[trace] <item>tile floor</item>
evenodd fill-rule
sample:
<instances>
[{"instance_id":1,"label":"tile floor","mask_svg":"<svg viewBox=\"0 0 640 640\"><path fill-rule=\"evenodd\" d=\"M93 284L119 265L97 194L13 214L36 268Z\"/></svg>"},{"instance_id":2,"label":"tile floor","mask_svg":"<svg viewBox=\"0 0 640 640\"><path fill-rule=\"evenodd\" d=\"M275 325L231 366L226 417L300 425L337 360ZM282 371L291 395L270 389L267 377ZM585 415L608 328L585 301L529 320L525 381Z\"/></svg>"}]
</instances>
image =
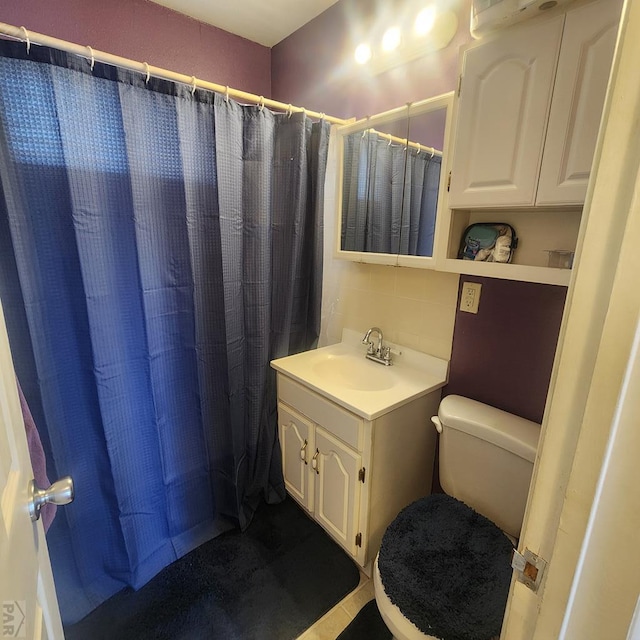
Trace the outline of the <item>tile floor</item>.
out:
<instances>
[{"instance_id":1,"label":"tile floor","mask_svg":"<svg viewBox=\"0 0 640 640\"><path fill-rule=\"evenodd\" d=\"M361 572L359 585L312 626L299 636L297 640L335 640L355 617L362 607L374 597L373 581Z\"/></svg>"}]
</instances>

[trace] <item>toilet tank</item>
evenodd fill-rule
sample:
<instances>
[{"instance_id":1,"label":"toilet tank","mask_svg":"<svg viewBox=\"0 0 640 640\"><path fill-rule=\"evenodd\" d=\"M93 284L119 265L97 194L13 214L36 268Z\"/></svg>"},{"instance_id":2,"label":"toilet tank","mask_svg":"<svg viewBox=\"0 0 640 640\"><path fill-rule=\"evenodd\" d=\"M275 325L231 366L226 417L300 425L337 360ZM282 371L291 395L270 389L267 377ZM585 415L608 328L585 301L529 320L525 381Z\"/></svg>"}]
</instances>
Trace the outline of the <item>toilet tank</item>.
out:
<instances>
[{"instance_id":1,"label":"toilet tank","mask_svg":"<svg viewBox=\"0 0 640 640\"><path fill-rule=\"evenodd\" d=\"M440 482L446 493L462 501L495 523L500 529L518 539L520 534L539 437L540 425L479 402L459 396L451 395L443 399L440 405L438 415L442 428L439 445L439 466Z\"/></svg>"}]
</instances>

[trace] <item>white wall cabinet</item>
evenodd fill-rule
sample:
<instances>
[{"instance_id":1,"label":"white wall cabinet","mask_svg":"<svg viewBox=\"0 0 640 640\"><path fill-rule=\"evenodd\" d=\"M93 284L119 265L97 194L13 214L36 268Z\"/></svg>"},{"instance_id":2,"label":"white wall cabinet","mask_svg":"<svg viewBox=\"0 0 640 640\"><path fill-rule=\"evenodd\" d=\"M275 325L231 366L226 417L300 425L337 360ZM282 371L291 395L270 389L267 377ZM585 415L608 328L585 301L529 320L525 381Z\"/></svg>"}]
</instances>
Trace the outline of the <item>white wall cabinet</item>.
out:
<instances>
[{"instance_id":1,"label":"white wall cabinet","mask_svg":"<svg viewBox=\"0 0 640 640\"><path fill-rule=\"evenodd\" d=\"M552 21L534 22L506 32L490 42L473 46L464 52L458 107L449 199L449 207L481 207L507 205L533 205L535 196L538 170L542 153L549 104L562 33L563 16L556 16Z\"/></svg>"},{"instance_id":2,"label":"white wall cabinet","mask_svg":"<svg viewBox=\"0 0 640 640\"><path fill-rule=\"evenodd\" d=\"M278 421L285 482L288 493L368 572L379 547L384 531L402 508L416 499L430 493L435 455L436 432L429 419L437 413L440 397L439 389L392 410L373 420L367 420L345 409L313 390L278 372Z\"/></svg>"},{"instance_id":3,"label":"white wall cabinet","mask_svg":"<svg viewBox=\"0 0 640 640\"><path fill-rule=\"evenodd\" d=\"M463 53L461 89L458 103L449 200L450 208L467 208L583 204L585 196L609 75L620 13L620 2L616 0L600 0L596 2L579 4L565 14L559 13L547 19L537 19L518 27L500 32L493 40L474 44Z\"/></svg>"},{"instance_id":4,"label":"white wall cabinet","mask_svg":"<svg viewBox=\"0 0 640 640\"><path fill-rule=\"evenodd\" d=\"M472 44L463 53L461 64L461 89L455 105L454 141L449 163L450 177L449 207L441 216L438 239L437 269L458 273L561 285L569 285L571 270L548 267L549 250L575 251L614 51L622 0L575 0L566 12L560 7L518 26L498 31L490 38ZM458 254L464 230L470 223L497 222L511 223L520 239L511 264L502 264L459 260Z\"/></svg>"},{"instance_id":5,"label":"white wall cabinet","mask_svg":"<svg viewBox=\"0 0 640 640\"><path fill-rule=\"evenodd\" d=\"M536 205L575 204L584 204L614 51L620 14L620 3L616 0L601 0L570 11L566 17L546 136L536 200Z\"/></svg>"}]
</instances>

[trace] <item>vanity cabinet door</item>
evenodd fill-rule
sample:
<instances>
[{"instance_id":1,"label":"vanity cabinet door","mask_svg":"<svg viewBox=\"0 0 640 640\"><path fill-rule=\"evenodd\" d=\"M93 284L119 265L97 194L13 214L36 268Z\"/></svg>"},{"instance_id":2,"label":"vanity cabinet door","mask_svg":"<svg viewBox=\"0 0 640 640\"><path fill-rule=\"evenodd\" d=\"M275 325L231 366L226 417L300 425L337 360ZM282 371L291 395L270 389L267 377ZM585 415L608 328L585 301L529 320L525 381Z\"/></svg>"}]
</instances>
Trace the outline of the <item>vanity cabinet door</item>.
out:
<instances>
[{"instance_id":1,"label":"vanity cabinet door","mask_svg":"<svg viewBox=\"0 0 640 640\"><path fill-rule=\"evenodd\" d=\"M537 204L582 204L585 199L614 51L620 14L620 2L616 0L602 0L567 12L553 96L537 195Z\"/></svg>"},{"instance_id":2,"label":"vanity cabinet door","mask_svg":"<svg viewBox=\"0 0 640 640\"><path fill-rule=\"evenodd\" d=\"M473 46L464 52L451 176L449 207L454 208L518 205L534 205L547 120L564 21L564 16L560 15L552 19L535 21L502 33L494 40Z\"/></svg>"},{"instance_id":3,"label":"vanity cabinet door","mask_svg":"<svg viewBox=\"0 0 640 640\"><path fill-rule=\"evenodd\" d=\"M310 464L314 449L313 439L314 431L313 423L282 403L278 403L278 421L284 480L286 489L294 499L309 511L313 511L313 493L310 486Z\"/></svg>"},{"instance_id":4,"label":"vanity cabinet door","mask_svg":"<svg viewBox=\"0 0 640 640\"><path fill-rule=\"evenodd\" d=\"M361 458L358 453L344 444L320 426L316 426L314 456L312 460L312 469L315 481L315 518L345 549L356 556L356 528L359 517L360 495L360 483L358 479L358 473L361 467Z\"/></svg>"}]
</instances>

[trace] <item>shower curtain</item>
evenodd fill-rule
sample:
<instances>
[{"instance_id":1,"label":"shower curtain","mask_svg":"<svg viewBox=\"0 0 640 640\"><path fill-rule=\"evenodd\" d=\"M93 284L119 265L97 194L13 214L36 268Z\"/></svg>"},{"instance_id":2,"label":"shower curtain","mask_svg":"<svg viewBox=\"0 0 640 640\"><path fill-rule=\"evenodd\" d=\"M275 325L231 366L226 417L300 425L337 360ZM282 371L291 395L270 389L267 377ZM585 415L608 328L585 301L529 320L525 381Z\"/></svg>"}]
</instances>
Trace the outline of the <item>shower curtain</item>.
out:
<instances>
[{"instance_id":1,"label":"shower curtain","mask_svg":"<svg viewBox=\"0 0 640 640\"><path fill-rule=\"evenodd\" d=\"M5 311L16 371L47 451L50 477L74 476L76 500L59 512L47 536L63 620L71 624L124 586L140 587L165 566L203 542L234 526L246 527L259 500L278 501L284 497L276 421L275 379L268 360L313 347L319 333L322 266L322 198L329 124L312 122L303 114L275 114L262 108L242 106L221 96L96 63L55 50L0 41L0 295Z\"/></svg>"},{"instance_id":2,"label":"shower curtain","mask_svg":"<svg viewBox=\"0 0 640 640\"><path fill-rule=\"evenodd\" d=\"M408 255L432 256L441 162L440 157L394 144L374 132L368 131L363 134L356 132L343 138L343 177L341 245L343 250Z\"/></svg>"}]
</instances>

